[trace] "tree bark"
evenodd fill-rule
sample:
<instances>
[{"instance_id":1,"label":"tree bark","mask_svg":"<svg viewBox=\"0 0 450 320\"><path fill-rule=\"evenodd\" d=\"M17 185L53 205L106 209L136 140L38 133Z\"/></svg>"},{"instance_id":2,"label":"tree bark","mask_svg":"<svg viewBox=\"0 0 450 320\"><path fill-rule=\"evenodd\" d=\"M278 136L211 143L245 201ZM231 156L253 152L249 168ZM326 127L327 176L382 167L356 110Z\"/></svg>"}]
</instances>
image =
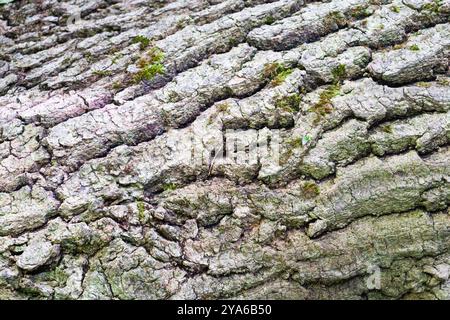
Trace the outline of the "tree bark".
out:
<instances>
[{"instance_id":1,"label":"tree bark","mask_svg":"<svg viewBox=\"0 0 450 320\"><path fill-rule=\"evenodd\" d=\"M156 1L56 0L18 1L0 6L0 299L267 299L450 299L450 223L448 207L450 200L450 73L450 0L331 0L164 0Z\"/></svg>"}]
</instances>

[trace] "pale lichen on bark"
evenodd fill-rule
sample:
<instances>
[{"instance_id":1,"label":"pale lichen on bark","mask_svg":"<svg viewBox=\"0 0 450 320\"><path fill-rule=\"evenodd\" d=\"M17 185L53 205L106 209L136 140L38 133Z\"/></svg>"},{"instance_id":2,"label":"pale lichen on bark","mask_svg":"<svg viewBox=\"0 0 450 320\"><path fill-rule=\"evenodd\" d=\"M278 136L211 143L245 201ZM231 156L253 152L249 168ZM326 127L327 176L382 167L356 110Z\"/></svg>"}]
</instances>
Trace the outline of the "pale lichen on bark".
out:
<instances>
[{"instance_id":1,"label":"pale lichen on bark","mask_svg":"<svg viewBox=\"0 0 450 320\"><path fill-rule=\"evenodd\" d=\"M450 147L450 42L450 0L162 0L158 1L54 0L29 1L19 0L0 6L0 299L441 299L450 299ZM266 142L270 149L259 149Z\"/></svg>"}]
</instances>

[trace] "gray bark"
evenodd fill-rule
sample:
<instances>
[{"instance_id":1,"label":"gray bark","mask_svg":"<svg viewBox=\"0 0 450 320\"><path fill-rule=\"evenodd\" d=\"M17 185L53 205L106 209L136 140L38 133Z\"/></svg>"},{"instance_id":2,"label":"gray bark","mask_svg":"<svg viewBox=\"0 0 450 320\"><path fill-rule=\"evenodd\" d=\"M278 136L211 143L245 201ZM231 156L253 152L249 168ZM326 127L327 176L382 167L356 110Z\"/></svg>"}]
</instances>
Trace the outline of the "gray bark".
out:
<instances>
[{"instance_id":1,"label":"gray bark","mask_svg":"<svg viewBox=\"0 0 450 320\"><path fill-rule=\"evenodd\" d=\"M0 6L0 299L269 299L450 299L450 221L448 207L450 200L450 72L450 0L163 0L159 1L55 0L21 1Z\"/></svg>"}]
</instances>

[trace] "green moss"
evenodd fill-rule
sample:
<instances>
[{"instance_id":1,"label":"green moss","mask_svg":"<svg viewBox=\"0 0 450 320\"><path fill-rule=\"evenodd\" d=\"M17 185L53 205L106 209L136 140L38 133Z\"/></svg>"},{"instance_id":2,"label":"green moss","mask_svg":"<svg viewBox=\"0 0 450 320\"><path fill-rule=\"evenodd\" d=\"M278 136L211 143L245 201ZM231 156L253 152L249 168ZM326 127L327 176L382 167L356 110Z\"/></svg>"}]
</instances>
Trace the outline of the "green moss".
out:
<instances>
[{"instance_id":1,"label":"green moss","mask_svg":"<svg viewBox=\"0 0 450 320\"><path fill-rule=\"evenodd\" d=\"M119 52L120 51L120 47L118 46L113 46L108 50L108 54L111 55L113 55Z\"/></svg>"},{"instance_id":2,"label":"green moss","mask_svg":"<svg viewBox=\"0 0 450 320\"><path fill-rule=\"evenodd\" d=\"M153 64L142 67L139 72L135 74L134 80L137 84L138 83L144 80L149 80L153 79L157 74L162 75L165 73L165 69L163 65L159 63L155 63L157 64Z\"/></svg>"},{"instance_id":3,"label":"green moss","mask_svg":"<svg viewBox=\"0 0 450 320\"><path fill-rule=\"evenodd\" d=\"M405 43L398 43L400 44L395 44L393 47L394 50L399 50L404 48L405 47Z\"/></svg>"},{"instance_id":4,"label":"green moss","mask_svg":"<svg viewBox=\"0 0 450 320\"><path fill-rule=\"evenodd\" d=\"M284 66L282 64L278 63L266 63L264 66L262 73L262 78L265 79L270 78L268 79L273 79L276 75L284 70Z\"/></svg>"},{"instance_id":5,"label":"green moss","mask_svg":"<svg viewBox=\"0 0 450 320\"><path fill-rule=\"evenodd\" d=\"M56 268L48 273L47 276L50 281L53 281L57 283L59 287L60 286L63 286L67 281L69 277L65 271L59 267L56 267Z\"/></svg>"},{"instance_id":6,"label":"green moss","mask_svg":"<svg viewBox=\"0 0 450 320\"><path fill-rule=\"evenodd\" d=\"M235 46L239 45L240 42L238 38L232 37L231 36L228 40L228 44L230 48L235 47Z\"/></svg>"},{"instance_id":7,"label":"green moss","mask_svg":"<svg viewBox=\"0 0 450 320\"><path fill-rule=\"evenodd\" d=\"M339 28L344 26L348 23L347 19L344 14L338 11L334 11L329 13L325 16L323 20L324 24L327 28L333 29L336 24Z\"/></svg>"},{"instance_id":8,"label":"green moss","mask_svg":"<svg viewBox=\"0 0 450 320\"><path fill-rule=\"evenodd\" d=\"M217 118L218 114L216 113L212 113L209 117L207 123L208 126L212 125L215 119Z\"/></svg>"},{"instance_id":9,"label":"green moss","mask_svg":"<svg viewBox=\"0 0 450 320\"><path fill-rule=\"evenodd\" d=\"M340 84L336 83L327 87L326 89L321 92L319 96L319 100L314 106L309 109L310 112L314 112L316 114L316 118L314 122L316 124L326 115L332 112L333 108L331 101L332 98L340 94Z\"/></svg>"},{"instance_id":10,"label":"green moss","mask_svg":"<svg viewBox=\"0 0 450 320\"><path fill-rule=\"evenodd\" d=\"M390 10L395 13L400 13L400 9L399 7L394 5L395 6L392 6L391 5Z\"/></svg>"},{"instance_id":11,"label":"green moss","mask_svg":"<svg viewBox=\"0 0 450 320\"><path fill-rule=\"evenodd\" d=\"M427 88L431 87L432 85L431 83L427 82L418 82L416 85L420 87Z\"/></svg>"},{"instance_id":12,"label":"green moss","mask_svg":"<svg viewBox=\"0 0 450 320\"><path fill-rule=\"evenodd\" d=\"M174 91L170 91L167 96L168 98L168 102L171 103L175 103L181 100L181 99L180 95L176 92Z\"/></svg>"},{"instance_id":13,"label":"green moss","mask_svg":"<svg viewBox=\"0 0 450 320\"><path fill-rule=\"evenodd\" d=\"M317 116L314 122L316 124L327 114L331 113L333 108L331 101L332 98L340 94L340 89L342 80L344 80L347 75L346 66L342 64L340 64L331 71L333 78L333 84L329 86L319 94L319 100L313 107L309 109L310 112L314 112Z\"/></svg>"},{"instance_id":14,"label":"green moss","mask_svg":"<svg viewBox=\"0 0 450 320\"><path fill-rule=\"evenodd\" d=\"M434 0L433 2L425 4L421 7L421 10L427 11L431 13L436 13L434 14L440 13L442 5L443 5L443 0Z\"/></svg>"},{"instance_id":15,"label":"green moss","mask_svg":"<svg viewBox=\"0 0 450 320\"><path fill-rule=\"evenodd\" d=\"M78 37L82 38L86 38L93 37L97 34L97 30L94 28L83 28L85 29L78 30L76 33Z\"/></svg>"},{"instance_id":16,"label":"green moss","mask_svg":"<svg viewBox=\"0 0 450 320\"><path fill-rule=\"evenodd\" d=\"M124 55L122 53L119 53L115 54L111 61L112 61L112 64L116 64L119 59L123 58Z\"/></svg>"},{"instance_id":17,"label":"green moss","mask_svg":"<svg viewBox=\"0 0 450 320\"><path fill-rule=\"evenodd\" d=\"M273 86L277 86L283 83L290 74L292 74L293 70L291 69L287 69L281 72L271 81L271 85Z\"/></svg>"},{"instance_id":18,"label":"green moss","mask_svg":"<svg viewBox=\"0 0 450 320\"><path fill-rule=\"evenodd\" d=\"M275 107L283 110L287 112L292 112L292 113L300 111L299 110L299 105L301 101L301 97L297 94L292 95L280 98L275 102Z\"/></svg>"},{"instance_id":19,"label":"green moss","mask_svg":"<svg viewBox=\"0 0 450 320\"><path fill-rule=\"evenodd\" d=\"M409 50L414 51L420 51L420 49L418 45L416 44L412 45L409 47Z\"/></svg>"},{"instance_id":20,"label":"green moss","mask_svg":"<svg viewBox=\"0 0 450 320\"><path fill-rule=\"evenodd\" d=\"M389 124L387 125L385 125L381 127L381 130L386 133L391 134L393 133L393 130L391 125Z\"/></svg>"},{"instance_id":21,"label":"green moss","mask_svg":"<svg viewBox=\"0 0 450 320\"><path fill-rule=\"evenodd\" d=\"M166 191L172 191L177 189L177 185L173 183L168 183L163 185L163 190Z\"/></svg>"},{"instance_id":22,"label":"green moss","mask_svg":"<svg viewBox=\"0 0 450 320\"><path fill-rule=\"evenodd\" d=\"M85 52L83 55L85 59L86 59L88 63L92 63L94 60L94 59L91 52Z\"/></svg>"},{"instance_id":23,"label":"green moss","mask_svg":"<svg viewBox=\"0 0 450 320\"><path fill-rule=\"evenodd\" d=\"M437 80L437 83L443 86L449 86L450 84L450 83L449 79L441 77L440 76Z\"/></svg>"},{"instance_id":24,"label":"green moss","mask_svg":"<svg viewBox=\"0 0 450 320\"><path fill-rule=\"evenodd\" d=\"M112 74L112 72L108 70L94 70L93 73L94 75L104 77L113 75Z\"/></svg>"},{"instance_id":25,"label":"green moss","mask_svg":"<svg viewBox=\"0 0 450 320\"><path fill-rule=\"evenodd\" d=\"M273 24L276 21L274 17L273 16L269 16L264 19L264 24L269 25Z\"/></svg>"},{"instance_id":26,"label":"green moss","mask_svg":"<svg viewBox=\"0 0 450 320\"><path fill-rule=\"evenodd\" d=\"M227 112L229 110L230 106L228 103L222 103L217 106L217 111L220 112Z\"/></svg>"},{"instance_id":27,"label":"green moss","mask_svg":"<svg viewBox=\"0 0 450 320\"><path fill-rule=\"evenodd\" d=\"M118 81L114 81L116 82L113 82L112 87L112 89L117 90L121 90L123 87L122 83Z\"/></svg>"},{"instance_id":28,"label":"green moss","mask_svg":"<svg viewBox=\"0 0 450 320\"><path fill-rule=\"evenodd\" d=\"M350 15L354 18L362 18L367 17L371 15L371 13L366 6L360 5L358 6L357 6L350 11Z\"/></svg>"},{"instance_id":29,"label":"green moss","mask_svg":"<svg viewBox=\"0 0 450 320\"><path fill-rule=\"evenodd\" d=\"M164 54L160 48L154 47L146 53L146 55L138 60L137 64L140 70L134 75L134 82L138 83L144 80L148 81L152 79L157 75L163 75L165 72L165 68L162 63L164 59Z\"/></svg>"},{"instance_id":30,"label":"green moss","mask_svg":"<svg viewBox=\"0 0 450 320\"><path fill-rule=\"evenodd\" d=\"M333 78L333 83L337 83L345 79L345 78L347 74L346 70L346 66L344 64L340 64L340 65L336 67L331 71Z\"/></svg>"},{"instance_id":31,"label":"green moss","mask_svg":"<svg viewBox=\"0 0 450 320\"><path fill-rule=\"evenodd\" d=\"M145 203L142 201L138 201L136 204L138 212L138 218L140 222L146 221L145 220Z\"/></svg>"},{"instance_id":32,"label":"green moss","mask_svg":"<svg viewBox=\"0 0 450 320\"><path fill-rule=\"evenodd\" d=\"M277 63L269 63L264 66L264 68L262 74L262 80L269 79L272 86L277 86L284 82L287 77L294 71L290 68L285 67L283 64Z\"/></svg>"},{"instance_id":33,"label":"green moss","mask_svg":"<svg viewBox=\"0 0 450 320\"><path fill-rule=\"evenodd\" d=\"M69 58L65 58L62 63L65 65L69 65L71 63L71 59Z\"/></svg>"},{"instance_id":34,"label":"green moss","mask_svg":"<svg viewBox=\"0 0 450 320\"><path fill-rule=\"evenodd\" d=\"M140 44L140 49L143 50L148 47L151 41L150 40L150 39L144 36L140 35L134 37L132 41L133 44L138 43Z\"/></svg>"},{"instance_id":35,"label":"green moss","mask_svg":"<svg viewBox=\"0 0 450 320\"><path fill-rule=\"evenodd\" d=\"M294 138L288 139L286 142L286 151L281 155L280 160L280 164L282 164L282 165L286 164L289 159L292 155L294 150L297 149L301 148L303 145L302 140L303 142L303 137L296 137Z\"/></svg>"},{"instance_id":36,"label":"green moss","mask_svg":"<svg viewBox=\"0 0 450 320\"><path fill-rule=\"evenodd\" d=\"M300 137L296 137L298 138L293 138L287 141L287 144L290 148L295 149L296 149L302 146L302 138Z\"/></svg>"},{"instance_id":37,"label":"green moss","mask_svg":"<svg viewBox=\"0 0 450 320\"><path fill-rule=\"evenodd\" d=\"M228 86L224 87L223 88L223 95L227 97L230 97L234 95L234 92L232 88Z\"/></svg>"},{"instance_id":38,"label":"green moss","mask_svg":"<svg viewBox=\"0 0 450 320\"><path fill-rule=\"evenodd\" d=\"M17 290L19 293L23 293L25 295L29 297L37 297L35 298L42 296L42 293L37 289L29 287L18 287Z\"/></svg>"},{"instance_id":39,"label":"green moss","mask_svg":"<svg viewBox=\"0 0 450 320\"><path fill-rule=\"evenodd\" d=\"M207 124L208 126L212 124L213 124L214 120L218 117L220 113L224 113L229 111L230 106L229 103L223 102L225 103L218 104L216 107L216 111L211 114L208 119Z\"/></svg>"},{"instance_id":40,"label":"green moss","mask_svg":"<svg viewBox=\"0 0 450 320\"><path fill-rule=\"evenodd\" d=\"M306 198L312 198L317 197L320 193L320 189L318 185L314 182L307 181L309 182L305 182L301 187L301 190L303 194Z\"/></svg>"},{"instance_id":41,"label":"green moss","mask_svg":"<svg viewBox=\"0 0 450 320\"><path fill-rule=\"evenodd\" d=\"M178 21L176 25L178 30L180 30L186 27L189 23L189 19L182 19Z\"/></svg>"}]
</instances>

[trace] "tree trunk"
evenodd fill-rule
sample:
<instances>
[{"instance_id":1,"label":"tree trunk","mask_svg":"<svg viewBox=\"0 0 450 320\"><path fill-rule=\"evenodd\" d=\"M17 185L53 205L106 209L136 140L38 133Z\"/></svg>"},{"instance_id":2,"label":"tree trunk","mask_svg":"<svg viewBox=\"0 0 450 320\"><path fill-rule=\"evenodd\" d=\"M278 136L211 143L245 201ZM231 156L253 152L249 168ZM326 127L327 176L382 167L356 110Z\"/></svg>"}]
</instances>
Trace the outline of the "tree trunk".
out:
<instances>
[{"instance_id":1,"label":"tree trunk","mask_svg":"<svg viewBox=\"0 0 450 320\"><path fill-rule=\"evenodd\" d=\"M343 0L323 1L301 0L162 0L158 1L54 0L28 1L18 0L0 6L0 298L79 299L224 299L450 299L450 221L448 207L450 200L450 73L450 0Z\"/></svg>"}]
</instances>

